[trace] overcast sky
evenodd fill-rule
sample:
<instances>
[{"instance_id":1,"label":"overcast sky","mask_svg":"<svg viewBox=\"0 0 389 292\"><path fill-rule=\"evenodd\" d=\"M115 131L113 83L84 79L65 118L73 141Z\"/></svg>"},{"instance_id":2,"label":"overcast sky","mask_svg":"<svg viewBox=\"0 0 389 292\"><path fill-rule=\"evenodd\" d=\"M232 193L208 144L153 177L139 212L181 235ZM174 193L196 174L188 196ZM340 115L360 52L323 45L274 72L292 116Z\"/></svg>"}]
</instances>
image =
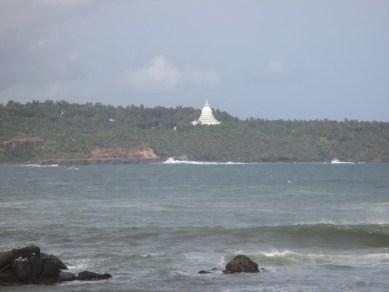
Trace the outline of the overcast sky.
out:
<instances>
[{"instance_id":1,"label":"overcast sky","mask_svg":"<svg viewBox=\"0 0 389 292\"><path fill-rule=\"evenodd\" d=\"M162 1L34 0L0 0L0 102L5 103L10 99L24 102L39 99L65 100L75 102L97 102L116 105L143 104L147 106L187 106L202 107L206 95L212 106L243 118L250 116L269 119L332 119L389 120L389 0L361 0L243 1L180 0Z\"/></svg>"}]
</instances>

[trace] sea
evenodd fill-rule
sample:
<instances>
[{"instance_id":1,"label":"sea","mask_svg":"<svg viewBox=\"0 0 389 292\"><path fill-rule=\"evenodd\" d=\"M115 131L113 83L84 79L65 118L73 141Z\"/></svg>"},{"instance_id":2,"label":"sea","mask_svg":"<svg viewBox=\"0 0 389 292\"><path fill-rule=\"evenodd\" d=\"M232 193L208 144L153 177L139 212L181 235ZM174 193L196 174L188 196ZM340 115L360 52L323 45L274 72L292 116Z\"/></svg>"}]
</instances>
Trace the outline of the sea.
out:
<instances>
[{"instance_id":1,"label":"sea","mask_svg":"<svg viewBox=\"0 0 389 292\"><path fill-rule=\"evenodd\" d=\"M68 166L48 165L0 165L0 251L35 243L44 252L56 255L68 264L70 271L75 273L85 270L112 274L112 279L100 281L76 281L51 285L0 286L0 291L216 291L222 292L253 291L389 291L389 164L379 163L335 164L325 163L174 163ZM237 254L245 254L264 268L264 272L252 274L222 274L226 263ZM208 274L198 274L200 270L214 270Z\"/></svg>"}]
</instances>

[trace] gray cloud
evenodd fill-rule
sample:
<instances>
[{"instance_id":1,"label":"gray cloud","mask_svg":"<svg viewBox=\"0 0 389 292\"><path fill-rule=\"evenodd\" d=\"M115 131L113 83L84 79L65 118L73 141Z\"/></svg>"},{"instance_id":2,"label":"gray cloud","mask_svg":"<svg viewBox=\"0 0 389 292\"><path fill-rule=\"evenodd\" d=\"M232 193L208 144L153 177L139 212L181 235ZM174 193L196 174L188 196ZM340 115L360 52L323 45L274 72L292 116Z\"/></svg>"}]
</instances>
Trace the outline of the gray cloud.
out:
<instances>
[{"instance_id":1,"label":"gray cloud","mask_svg":"<svg viewBox=\"0 0 389 292\"><path fill-rule=\"evenodd\" d=\"M170 62L163 56L159 56L154 58L148 65L140 68L131 69L128 74L128 82L131 89L142 92L149 93L168 92L176 90L180 87L203 86L218 86L221 82L221 76L215 72L198 70L192 71L186 71L179 68Z\"/></svg>"},{"instance_id":2,"label":"gray cloud","mask_svg":"<svg viewBox=\"0 0 389 292\"><path fill-rule=\"evenodd\" d=\"M63 99L81 102L92 101L117 104L137 104L170 106L183 105L202 106L203 96L208 96L214 105L241 117L254 116L268 118L350 118L387 120L389 72L389 2L357 0L331 1L252 1L206 0L191 1L171 0L161 1L119 0L115 1L97 0L1 0L0 5L0 103L10 99L25 101L33 99Z\"/></svg>"},{"instance_id":3,"label":"gray cloud","mask_svg":"<svg viewBox=\"0 0 389 292\"><path fill-rule=\"evenodd\" d=\"M182 77L182 73L180 71L177 67L170 63L164 58L164 57L160 56L153 59L150 64L145 67L132 70L130 70L128 79L129 85L132 89L140 91L149 92L169 91L175 89L179 84Z\"/></svg>"},{"instance_id":4,"label":"gray cloud","mask_svg":"<svg viewBox=\"0 0 389 292\"><path fill-rule=\"evenodd\" d=\"M61 39L60 30L61 26L68 21L83 17L92 7L96 8L99 2L90 0L64 0L54 1L44 0L22 1L3 0L0 4L0 46L0 92L1 96L17 97L24 94L29 95L45 95L45 92L54 92L53 88L60 88L60 84L76 78L80 70L77 63L79 53L69 45L59 48ZM38 88L40 83L42 87L42 91Z\"/></svg>"}]
</instances>

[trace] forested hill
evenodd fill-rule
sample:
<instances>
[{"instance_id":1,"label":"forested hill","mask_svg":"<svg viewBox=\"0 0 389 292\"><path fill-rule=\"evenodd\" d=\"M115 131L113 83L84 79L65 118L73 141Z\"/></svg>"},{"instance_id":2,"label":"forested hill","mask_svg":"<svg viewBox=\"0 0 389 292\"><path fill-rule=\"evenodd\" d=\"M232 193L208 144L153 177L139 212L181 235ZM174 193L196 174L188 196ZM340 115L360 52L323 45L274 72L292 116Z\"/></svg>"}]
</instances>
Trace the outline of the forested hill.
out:
<instances>
[{"instance_id":1,"label":"forested hill","mask_svg":"<svg viewBox=\"0 0 389 292\"><path fill-rule=\"evenodd\" d=\"M311 121L270 120L256 119L240 120L225 112L215 110L215 117L223 123L217 126L192 126L191 121L197 119L201 110L187 107L166 108L162 107L146 108L142 106L116 107L98 104L75 104L66 102L38 101L22 104L11 101L4 105L0 105L0 162L81 161L121 161L125 162L162 160L171 156L203 161L240 161L244 162L275 161L329 161L335 158L347 161L389 161L389 123L377 122L315 120Z\"/></svg>"}]
</instances>

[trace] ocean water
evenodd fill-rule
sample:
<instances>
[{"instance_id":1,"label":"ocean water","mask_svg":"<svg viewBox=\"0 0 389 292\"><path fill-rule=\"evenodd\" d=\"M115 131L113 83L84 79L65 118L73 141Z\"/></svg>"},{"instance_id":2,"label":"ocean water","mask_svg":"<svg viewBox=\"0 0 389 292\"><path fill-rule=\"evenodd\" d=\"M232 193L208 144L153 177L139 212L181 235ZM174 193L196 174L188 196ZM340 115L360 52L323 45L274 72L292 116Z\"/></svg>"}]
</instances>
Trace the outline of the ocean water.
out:
<instances>
[{"instance_id":1,"label":"ocean water","mask_svg":"<svg viewBox=\"0 0 389 292\"><path fill-rule=\"evenodd\" d=\"M0 249L4 250L30 243L38 244L44 252L55 254L65 261L73 272L84 270L112 273L113 278L107 281L85 282L73 282L51 285L0 286L1 291L232 291L389 291L389 164L354 164L340 165L304 163L265 163L261 164L172 164L61 166L41 167L33 165L0 165ZM244 253L268 271L256 274L225 275L220 272L231 257ZM203 276L197 272L214 268L220 270Z\"/></svg>"}]
</instances>

